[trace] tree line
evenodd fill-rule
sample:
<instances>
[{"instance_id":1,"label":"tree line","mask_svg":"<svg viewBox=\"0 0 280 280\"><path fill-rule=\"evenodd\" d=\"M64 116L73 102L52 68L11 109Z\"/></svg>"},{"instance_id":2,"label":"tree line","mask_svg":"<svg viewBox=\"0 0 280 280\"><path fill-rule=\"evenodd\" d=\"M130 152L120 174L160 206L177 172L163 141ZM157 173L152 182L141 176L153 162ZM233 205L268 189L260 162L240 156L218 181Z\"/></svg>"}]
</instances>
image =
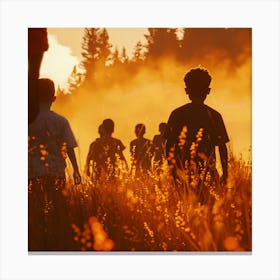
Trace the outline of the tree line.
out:
<instances>
[{"instance_id":1,"label":"tree line","mask_svg":"<svg viewBox=\"0 0 280 280\"><path fill-rule=\"evenodd\" d=\"M251 53L251 28L152 28L148 28L145 35L146 43L139 41L135 45L132 57L128 57L125 46L120 50L110 44L109 36L106 28L85 28L83 38L81 45L82 49L82 60L79 66L80 70L75 65L68 79L68 89L63 89L58 86L58 97L61 99L69 99L69 94L73 94L80 88L86 88L97 89L109 83L113 85L127 78L127 75L135 75L144 68L158 67L160 61L167 57L173 60L177 63L184 65L196 59L202 58L213 53L218 54L220 59L230 59L234 64L238 63L242 64L244 57Z\"/></svg>"}]
</instances>

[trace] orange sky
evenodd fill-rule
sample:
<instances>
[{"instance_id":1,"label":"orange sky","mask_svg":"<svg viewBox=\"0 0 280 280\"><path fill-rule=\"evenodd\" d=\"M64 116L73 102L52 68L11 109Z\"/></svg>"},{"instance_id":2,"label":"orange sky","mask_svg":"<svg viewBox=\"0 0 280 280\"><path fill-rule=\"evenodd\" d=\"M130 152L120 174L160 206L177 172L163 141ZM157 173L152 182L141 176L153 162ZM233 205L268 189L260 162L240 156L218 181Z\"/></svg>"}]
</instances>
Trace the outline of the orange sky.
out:
<instances>
[{"instance_id":1,"label":"orange sky","mask_svg":"<svg viewBox=\"0 0 280 280\"><path fill-rule=\"evenodd\" d=\"M45 53L41 68L41 76L46 76L50 77L58 84L62 87L66 87L67 80L73 68L73 66L78 64L82 58L81 54L82 50L81 46L82 42L84 28L48 28L49 46L50 44L49 50ZM128 56L131 56L137 41L145 41L144 35L147 30L146 28L107 28L108 33L110 38L110 42L112 45L120 50L125 46Z\"/></svg>"},{"instance_id":2,"label":"orange sky","mask_svg":"<svg viewBox=\"0 0 280 280\"><path fill-rule=\"evenodd\" d=\"M131 54L136 43L139 40L143 41L145 32L147 32L147 28L106 28L108 32L110 39L111 44L112 44L120 49L124 46L126 47L128 54ZM71 47L73 55L77 56L77 57L81 58L81 45L83 34L84 28L48 28L48 33L53 36L55 36L60 44Z\"/></svg>"}]
</instances>

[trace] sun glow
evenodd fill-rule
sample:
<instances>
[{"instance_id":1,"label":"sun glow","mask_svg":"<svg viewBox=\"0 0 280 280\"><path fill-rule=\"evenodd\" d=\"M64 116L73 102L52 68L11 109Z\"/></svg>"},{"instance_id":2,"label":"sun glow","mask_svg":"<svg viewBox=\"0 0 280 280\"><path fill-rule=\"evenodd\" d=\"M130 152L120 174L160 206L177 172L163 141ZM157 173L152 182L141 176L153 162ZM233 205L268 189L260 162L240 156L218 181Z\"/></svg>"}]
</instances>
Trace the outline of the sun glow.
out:
<instances>
[{"instance_id":1,"label":"sun glow","mask_svg":"<svg viewBox=\"0 0 280 280\"><path fill-rule=\"evenodd\" d=\"M79 64L79 59L72 54L71 48L62 45L58 43L56 37L49 34L48 36L49 48L44 54L44 55L40 71L40 77L47 77L54 80L56 87L60 86L62 88L67 88L67 81L72 71L74 66Z\"/></svg>"}]
</instances>

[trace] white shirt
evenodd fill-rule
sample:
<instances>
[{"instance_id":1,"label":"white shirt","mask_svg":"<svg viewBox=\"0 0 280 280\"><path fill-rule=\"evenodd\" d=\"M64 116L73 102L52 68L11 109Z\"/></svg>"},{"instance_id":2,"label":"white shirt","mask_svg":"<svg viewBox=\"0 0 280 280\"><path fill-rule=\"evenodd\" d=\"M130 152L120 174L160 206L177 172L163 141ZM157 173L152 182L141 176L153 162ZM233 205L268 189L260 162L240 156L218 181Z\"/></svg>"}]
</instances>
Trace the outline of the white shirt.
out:
<instances>
[{"instance_id":1,"label":"white shirt","mask_svg":"<svg viewBox=\"0 0 280 280\"><path fill-rule=\"evenodd\" d=\"M78 146L69 123L67 119L60 115L50 110L48 106L40 107L40 112L34 121L28 126L28 142L29 146L28 157L28 177L32 178L49 174L58 176L64 178L65 176L65 170L66 164L65 160L66 156L66 148L73 148Z\"/></svg>"}]
</instances>

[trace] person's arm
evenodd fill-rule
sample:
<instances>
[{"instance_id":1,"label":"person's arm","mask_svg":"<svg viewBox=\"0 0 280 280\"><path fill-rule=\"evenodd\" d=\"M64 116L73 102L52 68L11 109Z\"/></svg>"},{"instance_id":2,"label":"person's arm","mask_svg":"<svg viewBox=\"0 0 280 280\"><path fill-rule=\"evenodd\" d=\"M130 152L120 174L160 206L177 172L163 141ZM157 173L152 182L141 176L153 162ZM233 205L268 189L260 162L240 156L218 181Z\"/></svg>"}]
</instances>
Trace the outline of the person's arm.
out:
<instances>
[{"instance_id":1,"label":"person's arm","mask_svg":"<svg viewBox=\"0 0 280 280\"><path fill-rule=\"evenodd\" d=\"M86 162L85 170L87 175L90 176L90 164L92 157L92 148L93 144L91 144L89 149L87 157Z\"/></svg>"},{"instance_id":2,"label":"person's arm","mask_svg":"<svg viewBox=\"0 0 280 280\"><path fill-rule=\"evenodd\" d=\"M74 173L73 172L74 183L77 185L81 183L81 177L79 171L77 162L74 150L74 148L68 148L67 150L67 154L70 160L73 167Z\"/></svg>"},{"instance_id":3,"label":"person's arm","mask_svg":"<svg viewBox=\"0 0 280 280\"><path fill-rule=\"evenodd\" d=\"M163 135L163 138L166 140L165 145L165 155L168 160L169 156L172 146L173 148L176 142L175 139L176 138L173 126L174 122L175 123L174 119L174 115L175 114L171 113L170 117L169 117L165 131Z\"/></svg>"},{"instance_id":4,"label":"person's arm","mask_svg":"<svg viewBox=\"0 0 280 280\"><path fill-rule=\"evenodd\" d=\"M130 157L134 158L132 157L134 157L134 152L135 152L133 147L134 145L133 146L133 141L131 141L130 144Z\"/></svg>"},{"instance_id":5,"label":"person's arm","mask_svg":"<svg viewBox=\"0 0 280 280\"><path fill-rule=\"evenodd\" d=\"M221 161L222 168L223 172L222 178L222 182L225 183L227 182L228 172L228 153L227 148L225 143L219 145L219 150Z\"/></svg>"}]
</instances>

